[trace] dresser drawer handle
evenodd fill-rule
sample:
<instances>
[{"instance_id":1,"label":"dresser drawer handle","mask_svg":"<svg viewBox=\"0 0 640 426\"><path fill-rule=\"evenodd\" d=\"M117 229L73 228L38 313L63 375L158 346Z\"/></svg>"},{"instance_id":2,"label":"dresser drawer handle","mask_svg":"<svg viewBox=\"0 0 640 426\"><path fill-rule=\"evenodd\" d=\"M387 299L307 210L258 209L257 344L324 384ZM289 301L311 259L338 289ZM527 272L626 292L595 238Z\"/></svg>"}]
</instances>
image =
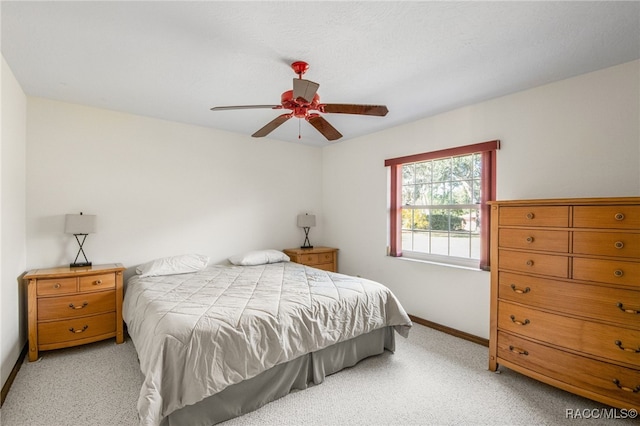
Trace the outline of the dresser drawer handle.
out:
<instances>
[{"instance_id":1,"label":"dresser drawer handle","mask_svg":"<svg viewBox=\"0 0 640 426\"><path fill-rule=\"evenodd\" d=\"M54 290L55 289L57 289L61 288L61 284L59 283L57 283L53 285Z\"/></svg>"},{"instance_id":2,"label":"dresser drawer handle","mask_svg":"<svg viewBox=\"0 0 640 426\"><path fill-rule=\"evenodd\" d=\"M527 325L531 322L530 321L529 319L526 319L523 321L516 320L514 315L511 315L510 318L512 322L516 324L522 326Z\"/></svg>"},{"instance_id":3,"label":"dresser drawer handle","mask_svg":"<svg viewBox=\"0 0 640 426\"><path fill-rule=\"evenodd\" d=\"M102 284L102 280L97 280L93 282L93 285L98 285Z\"/></svg>"},{"instance_id":4,"label":"dresser drawer handle","mask_svg":"<svg viewBox=\"0 0 640 426\"><path fill-rule=\"evenodd\" d=\"M633 314L640 314L640 311L631 309L625 309L623 303L619 302L616 305L620 310L626 313Z\"/></svg>"},{"instance_id":5,"label":"dresser drawer handle","mask_svg":"<svg viewBox=\"0 0 640 426\"><path fill-rule=\"evenodd\" d=\"M624 243L621 241L617 241L614 243L614 247L617 249L622 249L624 247Z\"/></svg>"},{"instance_id":6,"label":"dresser drawer handle","mask_svg":"<svg viewBox=\"0 0 640 426\"><path fill-rule=\"evenodd\" d=\"M534 261L532 260L527 260L526 263L527 266L532 266L534 265Z\"/></svg>"},{"instance_id":7,"label":"dresser drawer handle","mask_svg":"<svg viewBox=\"0 0 640 426\"><path fill-rule=\"evenodd\" d=\"M88 305L88 302L86 301L84 302L83 302L81 306L76 306L72 303L69 304L69 308L77 310L80 309L82 309Z\"/></svg>"},{"instance_id":8,"label":"dresser drawer handle","mask_svg":"<svg viewBox=\"0 0 640 426\"><path fill-rule=\"evenodd\" d=\"M517 348L515 347L510 345L509 348L510 351L519 355L529 356L527 355L529 355L528 351L524 350L525 349Z\"/></svg>"},{"instance_id":9,"label":"dresser drawer handle","mask_svg":"<svg viewBox=\"0 0 640 426\"><path fill-rule=\"evenodd\" d=\"M526 214L526 218L530 220L534 218L535 217L534 213L530 212Z\"/></svg>"},{"instance_id":10,"label":"dresser drawer handle","mask_svg":"<svg viewBox=\"0 0 640 426\"><path fill-rule=\"evenodd\" d=\"M635 388L631 388L621 385L619 380L618 379L614 379L613 382L618 388L622 390L627 392L638 393L640 392L640 385L636 386Z\"/></svg>"},{"instance_id":11,"label":"dresser drawer handle","mask_svg":"<svg viewBox=\"0 0 640 426\"><path fill-rule=\"evenodd\" d=\"M528 243L532 243L534 240L535 239L531 236L530 236L526 238L526 242Z\"/></svg>"},{"instance_id":12,"label":"dresser drawer handle","mask_svg":"<svg viewBox=\"0 0 640 426\"><path fill-rule=\"evenodd\" d=\"M514 285L516 284L511 284L510 286L512 290L516 293L521 294L525 294L531 291L529 287L527 287L523 290L524 289L519 289Z\"/></svg>"},{"instance_id":13,"label":"dresser drawer handle","mask_svg":"<svg viewBox=\"0 0 640 426\"><path fill-rule=\"evenodd\" d=\"M625 219L625 215L622 213L616 213L614 217L615 219L616 220L621 221Z\"/></svg>"},{"instance_id":14,"label":"dresser drawer handle","mask_svg":"<svg viewBox=\"0 0 640 426\"><path fill-rule=\"evenodd\" d=\"M636 349L628 348L626 348L622 346L622 342L616 339L615 344L617 346L622 350L629 352L636 353L640 353L640 348Z\"/></svg>"},{"instance_id":15,"label":"dresser drawer handle","mask_svg":"<svg viewBox=\"0 0 640 426\"><path fill-rule=\"evenodd\" d=\"M88 325L86 325L81 329L77 330L72 327L73 328L69 328L69 331L73 333L81 333L87 330L88 329Z\"/></svg>"},{"instance_id":16,"label":"dresser drawer handle","mask_svg":"<svg viewBox=\"0 0 640 426\"><path fill-rule=\"evenodd\" d=\"M617 277L622 277L624 274L625 273L621 270L619 269L614 271L614 275Z\"/></svg>"}]
</instances>

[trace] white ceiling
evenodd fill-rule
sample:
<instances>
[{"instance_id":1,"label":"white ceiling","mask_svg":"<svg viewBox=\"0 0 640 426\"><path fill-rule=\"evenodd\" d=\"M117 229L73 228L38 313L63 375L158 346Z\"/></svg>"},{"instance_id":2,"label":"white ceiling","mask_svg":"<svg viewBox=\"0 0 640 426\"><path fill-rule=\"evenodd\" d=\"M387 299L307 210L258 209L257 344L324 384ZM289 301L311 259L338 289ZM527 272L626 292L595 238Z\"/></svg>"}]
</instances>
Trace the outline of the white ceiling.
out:
<instances>
[{"instance_id":1,"label":"white ceiling","mask_svg":"<svg viewBox=\"0 0 640 426\"><path fill-rule=\"evenodd\" d=\"M279 104L281 92L291 89L295 75L289 65L299 59L311 64L304 78L320 83L319 94L323 103L386 104L390 110L386 117L328 114L324 117L344 135L342 141L467 105L640 58L640 2L550 2L544 1L522 2L341 2L307 1L290 2L148 1L1 2L1 51L26 94L231 131L250 135L283 111L265 109L210 112L212 105ZM306 122L292 119L270 134L269 138L314 145L326 145L326 140Z\"/></svg>"}]
</instances>

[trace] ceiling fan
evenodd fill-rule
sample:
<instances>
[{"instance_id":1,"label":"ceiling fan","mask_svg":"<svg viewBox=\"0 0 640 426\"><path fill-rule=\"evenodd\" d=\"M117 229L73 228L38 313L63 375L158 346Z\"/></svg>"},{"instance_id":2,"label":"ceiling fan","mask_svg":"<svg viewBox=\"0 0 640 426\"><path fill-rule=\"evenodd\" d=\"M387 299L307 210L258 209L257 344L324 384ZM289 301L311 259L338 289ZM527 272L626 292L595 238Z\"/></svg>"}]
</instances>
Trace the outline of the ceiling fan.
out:
<instances>
[{"instance_id":1,"label":"ceiling fan","mask_svg":"<svg viewBox=\"0 0 640 426\"><path fill-rule=\"evenodd\" d=\"M214 111L244 109L258 109L265 108L290 110L291 112L280 115L254 133L252 137L262 137L266 136L288 120L294 117L306 120L328 140L333 141L342 137L341 133L337 130L325 119L318 113L335 113L380 116L385 116L388 112L387 106L381 105L343 104L327 104L321 103L317 92L319 84L308 80L302 79L302 75L309 69L309 65L302 61L296 61L290 65L299 78L293 78L293 90L284 91L281 96L281 103L277 105L256 105L222 106L210 108Z\"/></svg>"}]
</instances>

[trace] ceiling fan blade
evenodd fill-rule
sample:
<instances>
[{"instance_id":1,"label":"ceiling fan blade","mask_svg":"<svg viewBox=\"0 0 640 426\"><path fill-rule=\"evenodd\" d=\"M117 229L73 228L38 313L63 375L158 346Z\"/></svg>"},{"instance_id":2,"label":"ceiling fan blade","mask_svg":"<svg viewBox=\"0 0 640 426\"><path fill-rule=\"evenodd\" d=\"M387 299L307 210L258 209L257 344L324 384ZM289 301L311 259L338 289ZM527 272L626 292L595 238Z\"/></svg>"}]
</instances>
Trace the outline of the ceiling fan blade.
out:
<instances>
[{"instance_id":1,"label":"ceiling fan blade","mask_svg":"<svg viewBox=\"0 0 640 426\"><path fill-rule=\"evenodd\" d=\"M293 79L293 99L303 98L308 103L312 102L315 95L319 87L319 84L308 80L302 79Z\"/></svg>"},{"instance_id":2,"label":"ceiling fan blade","mask_svg":"<svg viewBox=\"0 0 640 426\"><path fill-rule=\"evenodd\" d=\"M230 110L249 109L280 109L283 107L280 105L242 105L238 106L225 106L213 107L209 109L212 111Z\"/></svg>"},{"instance_id":3,"label":"ceiling fan blade","mask_svg":"<svg viewBox=\"0 0 640 426\"><path fill-rule=\"evenodd\" d=\"M342 137L342 134L338 131L325 119L319 115L314 115L307 116L307 121L330 141L336 140Z\"/></svg>"},{"instance_id":4,"label":"ceiling fan blade","mask_svg":"<svg viewBox=\"0 0 640 426\"><path fill-rule=\"evenodd\" d=\"M251 137L262 137L266 136L292 117L292 114L282 114L254 133Z\"/></svg>"},{"instance_id":5,"label":"ceiling fan blade","mask_svg":"<svg viewBox=\"0 0 640 426\"><path fill-rule=\"evenodd\" d=\"M319 105L319 111L326 113L332 113L355 114L363 115L384 116L388 113L387 107L383 105L370 105L348 104L323 104Z\"/></svg>"}]
</instances>

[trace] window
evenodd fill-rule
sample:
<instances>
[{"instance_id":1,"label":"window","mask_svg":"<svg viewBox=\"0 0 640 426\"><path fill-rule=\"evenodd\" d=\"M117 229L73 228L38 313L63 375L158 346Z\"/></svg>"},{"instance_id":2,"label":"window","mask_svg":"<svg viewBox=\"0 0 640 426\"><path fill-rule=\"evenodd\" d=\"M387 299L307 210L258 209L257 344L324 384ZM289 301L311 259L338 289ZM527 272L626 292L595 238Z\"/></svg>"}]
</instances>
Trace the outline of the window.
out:
<instances>
[{"instance_id":1,"label":"window","mask_svg":"<svg viewBox=\"0 0 640 426\"><path fill-rule=\"evenodd\" d=\"M385 165L391 169L390 232L390 255L488 269L489 265L489 211L487 202L495 198L495 180L496 150L500 148L498 140L478 144L386 160Z\"/></svg>"}]
</instances>

